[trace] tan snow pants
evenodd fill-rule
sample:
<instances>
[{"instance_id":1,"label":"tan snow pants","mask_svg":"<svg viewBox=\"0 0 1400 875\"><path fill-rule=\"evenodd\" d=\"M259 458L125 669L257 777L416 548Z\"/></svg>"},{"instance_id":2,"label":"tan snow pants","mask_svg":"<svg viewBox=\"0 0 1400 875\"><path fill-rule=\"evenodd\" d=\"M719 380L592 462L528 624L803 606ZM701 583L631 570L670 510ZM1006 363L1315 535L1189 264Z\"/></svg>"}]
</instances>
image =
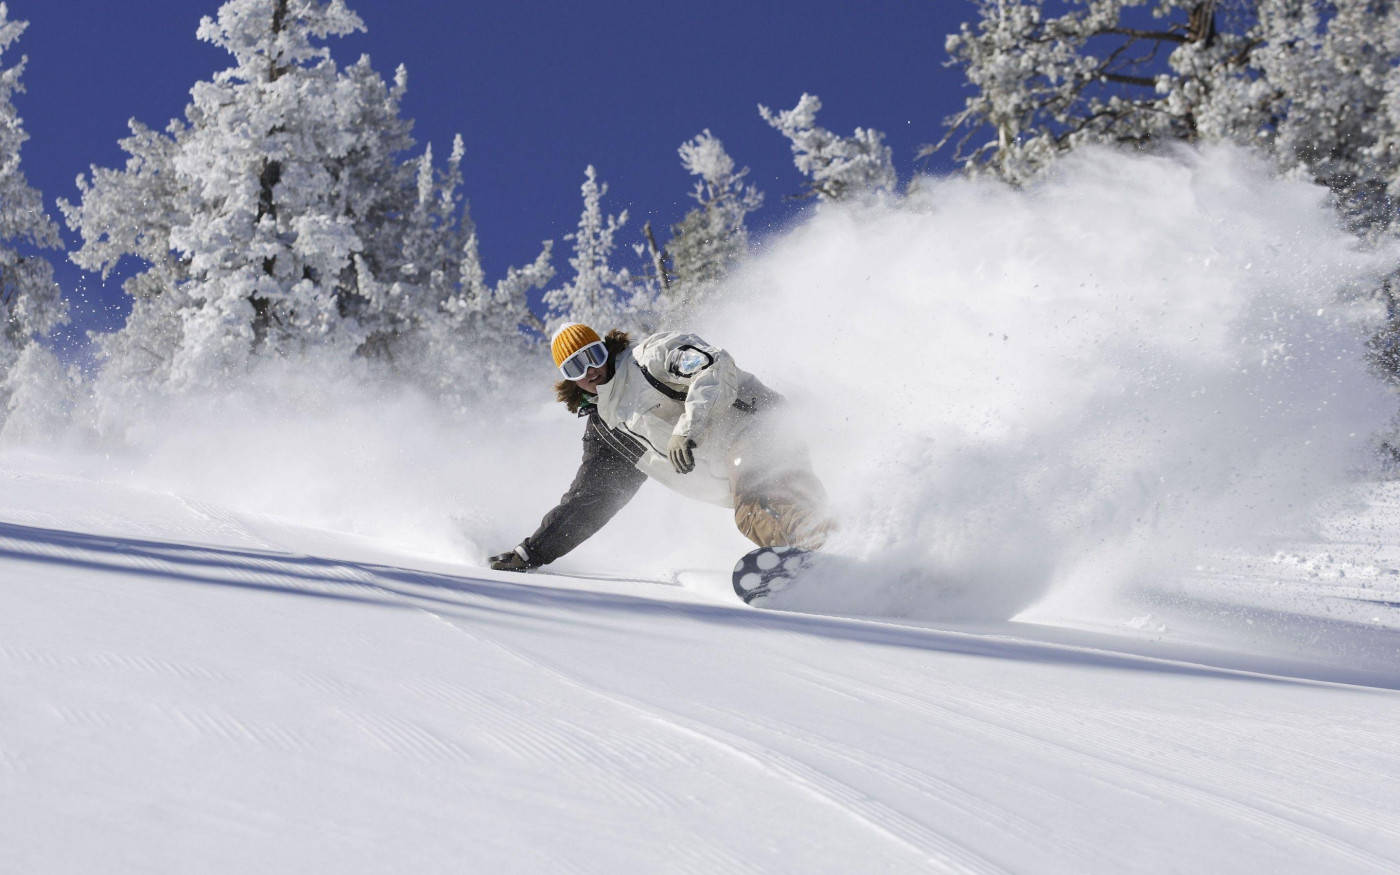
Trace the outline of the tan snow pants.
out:
<instances>
[{"instance_id":1,"label":"tan snow pants","mask_svg":"<svg viewBox=\"0 0 1400 875\"><path fill-rule=\"evenodd\" d=\"M793 441L770 442L759 439L741 441L731 456L731 486L734 498L736 524L741 533L758 546L794 546L812 550L820 549L835 524L827 514L825 490L812 469L805 446Z\"/></svg>"}]
</instances>

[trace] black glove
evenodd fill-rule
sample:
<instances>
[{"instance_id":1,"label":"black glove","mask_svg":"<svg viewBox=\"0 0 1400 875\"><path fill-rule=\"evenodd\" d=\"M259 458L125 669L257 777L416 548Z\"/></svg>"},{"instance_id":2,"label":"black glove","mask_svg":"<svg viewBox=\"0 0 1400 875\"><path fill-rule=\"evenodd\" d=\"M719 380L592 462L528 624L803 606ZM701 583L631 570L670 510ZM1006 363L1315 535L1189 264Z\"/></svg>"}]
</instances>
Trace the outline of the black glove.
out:
<instances>
[{"instance_id":1,"label":"black glove","mask_svg":"<svg viewBox=\"0 0 1400 875\"><path fill-rule=\"evenodd\" d=\"M685 435L673 435L669 441L667 451L668 457L676 472L683 474L691 472L695 466L693 450L696 446L695 442Z\"/></svg>"},{"instance_id":2,"label":"black glove","mask_svg":"<svg viewBox=\"0 0 1400 875\"><path fill-rule=\"evenodd\" d=\"M524 549L519 547L513 550L490 557L489 563L491 569L505 571L525 571L538 566L527 558Z\"/></svg>"}]
</instances>

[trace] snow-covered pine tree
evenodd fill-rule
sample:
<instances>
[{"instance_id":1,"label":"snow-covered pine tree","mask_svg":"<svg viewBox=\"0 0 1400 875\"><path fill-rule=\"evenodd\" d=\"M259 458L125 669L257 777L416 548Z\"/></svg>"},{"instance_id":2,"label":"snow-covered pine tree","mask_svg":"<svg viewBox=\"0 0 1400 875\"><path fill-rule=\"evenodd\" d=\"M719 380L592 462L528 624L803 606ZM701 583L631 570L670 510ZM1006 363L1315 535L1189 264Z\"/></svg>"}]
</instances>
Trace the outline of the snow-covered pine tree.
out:
<instances>
[{"instance_id":1,"label":"snow-covered pine tree","mask_svg":"<svg viewBox=\"0 0 1400 875\"><path fill-rule=\"evenodd\" d=\"M961 112L947 120L947 135L924 154L955 141L955 158L971 171L988 170L1016 183L1031 177L1057 155L1086 143L1150 144L1166 141L1231 141L1267 148L1284 170L1305 172L1334 190L1359 229L1391 224L1400 178L1400 5L1389 2L1338 3L1300 0L975 0L977 18L946 39L948 51L974 90Z\"/></svg>"},{"instance_id":2,"label":"snow-covered pine tree","mask_svg":"<svg viewBox=\"0 0 1400 875\"><path fill-rule=\"evenodd\" d=\"M630 272L625 268L613 268L612 263L616 233L624 226L628 218L626 210L616 215L605 215L600 204L608 189L607 184L598 182L596 169L590 164L585 171L585 180L581 188L583 207L576 232L565 237L573 242L573 254L569 260L574 275L568 283L544 293L550 327L564 321L578 321L594 327L602 333L612 328L630 325L636 315L650 308L650 301L638 301L639 294Z\"/></svg>"},{"instance_id":3,"label":"snow-covered pine tree","mask_svg":"<svg viewBox=\"0 0 1400 875\"><path fill-rule=\"evenodd\" d=\"M894 191L897 183L889 147L885 145L883 132L857 127L851 137L843 137L816 125L816 114L822 108L818 96L803 93L794 109L776 112L763 105L758 106L761 117L790 141L795 165L809 179L806 195L826 200L839 200L870 191Z\"/></svg>"},{"instance_id":4,"label":"snow-covered pine tree","mask_svg":"<svg viewBox=\"0 0 1400 875\"><path fill-rule=\"evenodd\" d=\"M947 49L974 89L961 112L947 120L947 133L941 142L920 150L925 154L956 141L955 158L971 172L992 172L1014 183L1030 179L1058 155L1084 144L1109 143L1145 146L1166 142L1230 141L1266 150L1284 172L1306 175L1329 188L1352 228L1365 238L1396 234L1400 197L1400 4L1389 2L1325 2L1321 0L975 0L978 18L947 38ZM1371 341L1373 361L1386 378L1400 384L1400 282L1393 277L1376 292L1390 311L1389 323Z\"/></svg>"},{"instance_id":5,"label":"snow-covered pine tree","mask_svg":"<svg viewBox=\"0 0 1400 875\"><path fill-rule=\"evenodd\" d=\"M383 233L383 221L407 212L405 175L396 157L411 146L407 122L400 118L397 105L407 85L401 71L392 90L370 68L366 57L343 73L318 40L363 30L363 23L338 0L231 0L199 25L197 36L230 52L236 65L193 87L186 131L173 162L176 173L199 196L198 211L171 231L170 245L192 261L185 294L203 305L184 315L184 341L172 364L177 378L198 374L206 364L237 367L254 347L285 354L308 341L361 344L371 332L360 322L342 317L366 317L378 302L361 283L362 269L393 271L392 244L373 248L368 241Z\"/></svg>"},{"instance_id":6,"label":"snow-covered pine tree","mask_svg":"<svg viewBox=\"0 0 1400 875\"><path fill-rule=\"evenodd\" d=\"M427 305L416 310L422 317L413 328L414 343L398 353L408 371L417 375L450 407L463 411L474 401L506 386L544 336L544 324L529 310L527 292L545 287L553 277L552 241L545 241L533 264L512 268L493 287L487 283L481 263L476 228L466 203L457 192L461 181L462 141L457 137L446 170L437 179L429 148L419 165L417 203L403 249L420 287L427 289Z\"/></svg>"},{"instance_id":7,"label":"snow-covered pine tree","mask_svg":"<svg viewBox=\"0 0 1400 875\"><path fill-rule=\"evenodd\" d=\"M30 185L20 167L22 146L29 138L12 98L24 90L21 80L28 59L22 56L13 66L5 66L3 58L27 27L27 22L10 19L6 3L0 3L0 318L4 318L0 336L0 421L8 420L19 402L33 394L22 391L29 382L42 379L47 383L61 372L50 350L35 342L68 320L67 307L53 279L53 267L42 250L62 248L58 228L45 209L41 194Z\"/></svg>"},{"instance_id":8,"label":"snow-covered pine tree","mask_svg":"<svg viewBox=\"0 0 1400 875\"><path fill-rule=\"evenodd\" d=\"M685 170L698 178L690 195L697 203L674 228L666 250L671 259L671 280L665 294L665 309L678 313L700 306L710 297L715 285L746 252L748 244L746 216L762 205L763 197L754 185L744 183L749 168L737 169L720 140L707 129L678 148Z\"/></svg>"},{"instance_id":9,"label":"snow-covered pine tree","mask_svg":"<svg viewBox=\"0 0 1400 875\"><path fill-rule=\"evenodd\" d=\"M123 282L123 290L132 298L131 311L122 330L93 337L97 358L105 363L102 375L113 388L160 385L169 380L171 362L183 342L183 316L202 305L186 294L186 281L190 275L190 257L171 248L171 228L188 223L198 208L197 194L177 177L173 165L183 124L173 120L164 135L133 120L129 124L131 135L118 143L129 156L123 170L92 168L91 184L81 176L76 183L82 196L78 206L58 200L68 225L82 235L84 243L69 258L87 270L100 272L104 282L122 258L129 255L144 264Z\"/></svg>"},{"instance_id":10,"label":"snow-covered pine tree","mask_svg":"<svg viewBox=\"0 0 1400 875\"><path fill-rule=\"evenodd\" d=\"M1209 68L1223 73L1197 96L1174 88L1172 112L1192 115L1203 138L1265 143L1285 170L1304 172L1334 191L1356 229L1376 230L1391 226L1396 218L1396 200L1400 195L1400 5L1392 2L1303 3L1298 0L1270 0L1258 3L1253 26L1243 34L1247 53L1237 64L1214 64ZM1186 51L1173 64L1188 73L1207 59ZM1221 24L1232 20L1217 12Z\"/></svg>"},{"instance_id":11,"label":"snow-covered pine tree","mask_svg":"<svg viewBox=\"0 0 1400 875\"><path fill-rule=\"evenodd\" d=\"M974 173L987 168L1013 183L1026 180L1058 153L1082 142L1116 138L1136 143L1171 129L1173 119L1154 110L1160 103L1153 66L1162 67L1163 46L1204 40L1204 33L1188 31L1176 21L1162 21L1151 37L1144 28L1118 35L1128 5L1120 0L1051 2L1060 15L1052 15L1042 0L973 0L978 15L975 24L966 23L946 40L946 48L975 91L959 114L947 120L947 132L939 143L922 147L921 156L930 154L956 138L954 159ZM1116 43L1130 47L1140 43L1147 48L1125 53L1105 41L1116 37ZM1092 53L1087 43L1096 38L1108 51L1102 54Z\"/></svg>"},{"instance_id":12,"label":"snow-covered pine tree","mask_svg":"<svg viewBox=\"0 0 1400 875\"><path fill-rule=\"evenodd\" d=\"M339 0L229 0L197 29L197 36L229 51L235 65L194 86L185 118L159 133L132 122L132 136L121 142L131 157L123 170L92 169L91 181L80 179L81 203L60 205L84 244L72 257L82 267L107 273L126 255L145 263L124 287L136 299L126 329L102 342L106 377L144 375L157 385L208 384L240 369L253 354L286 354L312 345L393 360L406 348L422 356L419 331L455 308L462 279L474 276L474 234L459 193L460 143L444 172L433 168L430 148L421 158L403 159L414 144L399 108L408 77L401 66L391 86L375 72L366 56L343 70L333 59L323 40L364 29L361 20ZM518 322L531 318L524 307L514 313Z\"/></svg>"},{"instance_id":13,"label":"snow-covered pine tree","mask_svg":"<svg viewBox=\"0 0 1400 875\"><path fill-rule=\"evenodd\" d=\"M417 362L412 369L459 401L466 399L460 388L464 371L493 368L505 353L517 352L543 336L544 325L530 310L525 296L530 289L544 287L554 275L550 260L552 241L545 241L534 263L522 268L513 267L493 288L487 283L480 259L478 238L468 205L460 193L464 147L458 135L444 172L436 169L429 146L417 166L417 197L402 239L399 277L384 293L383 314L398 324L390 337L413 337L414 343L393 353Z\"/></svg>"},{"instance_id":14,"label":"snow-covered pine tree","mask_svg":"<svg viewBox=\"0 0 1400 875\"><path fill-rule=\"evenodd\" d=\"M197 36L231 52L236 65L193 87L185 122L173 121L162 135L132 121L132 136L120 143L130 156L123 171L92 168L92 182L79 178L80 204L60 204L71 227L82 235L84 245L71 257L82 267L108 274L123 256L134 255L147 265L125 285L136 301L126 329L102 346L105 355L145 360L116 363L119 370L144 369L156 383L201 383L238 370L256 349L285 353L308 339L330 336L357 346L369 333L358 326L342 332L343 316L361 316L372 298L361 285L360 270L380 259L365 249L370 223L407 211L403 171L393 157L412 143L396 109L404 82L389 90L369 68L367 58L343 73L316 40L363 29L362 22L341 3L310 0L231 0L199 25ZM371 95L388 106L366 105Z\"/></svg>"},{"instance_id":15,"label":"snow-covered pine tree","mask_svg":"<svg viewBox=\"0 0 1400 875\"><path fill-rule=\"evenodd\" d=\"M440 305L440 317L427 322L417 334L420 342L409 360L409 369L426 381L436 395L458 411L467 410L475 400L509 390L518 374L538 365L538 346L545 337L545 324L531 312L526 298L529 291L546 287L555 274L551 261L552 241L545 241L535 261L523 267L513 267L492 287L481 280L475 235L466 242L467 257L462 260L463 271L476 276L463 278L457 291Z\"/></svg>"}]
</instances>

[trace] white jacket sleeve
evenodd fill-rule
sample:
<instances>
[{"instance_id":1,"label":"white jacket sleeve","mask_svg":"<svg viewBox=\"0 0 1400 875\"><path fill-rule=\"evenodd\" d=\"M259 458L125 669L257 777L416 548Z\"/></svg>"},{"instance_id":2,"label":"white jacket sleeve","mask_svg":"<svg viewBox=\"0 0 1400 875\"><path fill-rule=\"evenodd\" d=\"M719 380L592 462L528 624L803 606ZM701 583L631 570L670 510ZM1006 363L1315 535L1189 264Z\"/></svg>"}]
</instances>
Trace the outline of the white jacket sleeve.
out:
<instances>
[{"instance_id":1,"label":"white jacket sleeve","mask_svg":"<svg viewBox=\"0 0 1400 875\"><path fill-rule=\"evenodd\" d=\"M690 437L697 445L702 444L718 419L732 408L738 393L739 372L731 356L724 350L711 346L694 334L662 334L648 339L642 363L652 377L684 393L684 410L672 433Z\"/></svg>"}]
</instances>

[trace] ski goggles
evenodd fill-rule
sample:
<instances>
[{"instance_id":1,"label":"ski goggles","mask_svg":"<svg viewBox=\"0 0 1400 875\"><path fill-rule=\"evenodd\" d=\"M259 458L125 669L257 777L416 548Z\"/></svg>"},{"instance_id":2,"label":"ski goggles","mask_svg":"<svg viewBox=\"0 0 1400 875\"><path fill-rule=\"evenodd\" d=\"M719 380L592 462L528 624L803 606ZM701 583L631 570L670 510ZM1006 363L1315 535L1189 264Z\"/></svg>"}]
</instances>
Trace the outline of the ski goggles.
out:
<instances>
[{"instance_id":1,"label":"ski goggles","mask_svg":"<svg viewBox=\"0 0 1400 875\"><path fill-rule=\"evenodd\" d=\"M568 380L574 381L582 378L590 367L600 367L608 361L608 352L604 342L598 341L589 344L576 352L563 361L559 366L560 373Z\"/></svg>"}]
</instances>

